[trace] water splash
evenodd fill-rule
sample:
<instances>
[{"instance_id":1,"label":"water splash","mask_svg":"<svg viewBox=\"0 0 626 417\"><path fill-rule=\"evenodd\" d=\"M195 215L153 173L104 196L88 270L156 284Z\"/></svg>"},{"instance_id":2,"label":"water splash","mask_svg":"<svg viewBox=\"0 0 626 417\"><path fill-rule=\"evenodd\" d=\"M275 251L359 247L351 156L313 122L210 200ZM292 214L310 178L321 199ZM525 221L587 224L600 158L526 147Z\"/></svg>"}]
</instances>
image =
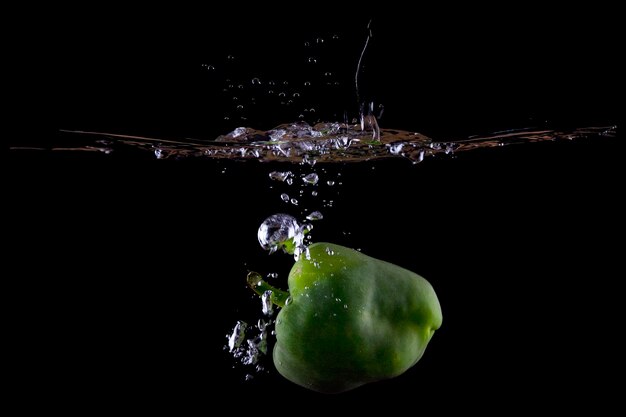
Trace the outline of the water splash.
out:
<instances>
[{"instance_id":1,"label":"water splash","mask_svg":"<svg viewBox=\"0 0 626 417\"><path fill-rule=\"evenodd\" d=\"M170 159L193 158L290 162L299 164L306 160L311 166L318 162L336 163L370 161L385 158L402 158L417 163L433 155L449 155L478 149L493 148L516 144L565 140L613 138L617 136L617 126L584 127L565 129L541 129L531 128L497 132L488 135L436 140L416 132L391 129L381 129L379 142L372 141L372 131L362 131L359 125L347 125L343 123L320 123L313 126L299 122L281 125L268 131L262 131L249 128L239 128L228 134L220 136L215 140L176 140L83 131L62 131L67 133L67 146L60 142L51 147L31 146L11 146L10 150L31 151L77 152L94 152L108 154L122 153L139 149L155 156L155 148L160 150L159 159L165 160ZM282 133L277 141L277 131ZM77 141L77 134L83 142Z\"/></svg>"}]
</instances>

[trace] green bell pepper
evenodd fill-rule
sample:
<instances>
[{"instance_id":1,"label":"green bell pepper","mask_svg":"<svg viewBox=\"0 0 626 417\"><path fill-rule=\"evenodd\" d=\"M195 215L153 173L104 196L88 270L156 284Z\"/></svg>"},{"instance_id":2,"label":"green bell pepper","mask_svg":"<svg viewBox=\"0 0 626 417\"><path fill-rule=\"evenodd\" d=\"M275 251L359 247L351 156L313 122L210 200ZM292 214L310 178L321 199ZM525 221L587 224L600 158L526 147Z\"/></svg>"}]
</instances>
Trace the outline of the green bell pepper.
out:
<instances>
[{"instance_id":1,"label":"green bell pepper","mask_svg":"<svg viewBox=\"0 0 626 417\"><path fill-rule=\"evenodd\" d=\"M370 257L352 249L329 243L315 243L308 247L310 256L301 256L291 269L288 280L290 294L269 286L257 276L249 279L249 285L259 293L272 290L272 302L283 306L276 319L276 343L273 353L274 364L279 372L290 381L312 390L327 393L338 393L353 389L367 383L398 376L416 364L423 354L429 341L442 322L442 313L436 294L428 281L416 274L393 264Z\"/></svg>"}]
</instances>

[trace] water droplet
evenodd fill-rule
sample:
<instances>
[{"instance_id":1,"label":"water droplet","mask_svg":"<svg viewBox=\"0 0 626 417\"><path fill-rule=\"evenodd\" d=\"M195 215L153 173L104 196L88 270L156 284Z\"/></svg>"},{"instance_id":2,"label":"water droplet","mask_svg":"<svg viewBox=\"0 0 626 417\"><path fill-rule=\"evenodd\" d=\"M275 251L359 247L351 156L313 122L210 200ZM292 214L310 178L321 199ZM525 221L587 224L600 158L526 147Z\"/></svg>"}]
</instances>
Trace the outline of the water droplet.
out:
<instances>
[{"instance_id":1,"label":"water droplet","mask_svg":"<svg viewBox=\"0 0 626 417\"><path fill-rule=\"evenodd\" d=\"M293 183L293 178L289 178L285 181L288 185L292 185Z\"/></svg>"},{"instance_id":2,"label":"water droplet","mask_svg":"<svg viewBox=\"0 0 626 417\"><path fill-rule=\"evenodd\" d=\"M335 254L333 250L329 247L326 247L325 252L326 250L326 252L329 256L333 256Z\"/></svg>"},{"instance_id":3,"label":"water droplet","mask_svg":"<svg viewBox=\"0 0 626 417\"><path fill-rule=\"evenodd\" d=\"M328 187L329 186L333 186L335 185L335 181L329 180L327 182Z\"/></svg>"},{"instance_id":4,"label":"water droplet","mask_svg":"<svg viewBox=\"0 0 626 417\"><path fill-rule=\"evenodd\" d=\"M343 307L345 308L343 309L348 309L348 305L346 304L345 303Z\"/></svg>"},{"instance_id":5,"label":"water droplet","mask_svg":"<svg viewBox=\"0 0 626 417\"><path fill-rule=\"evenodd\" d=\"M245 107L243 105L237 105L237 110L241 110Z\"/></svg>"},{"instance_id":6,"label":"water droplet","mask_svg":"<svg viewBox=\"0 0 626 417\"><path fill-rule=\"evenodd\" d=\"M311 108L310 107L309 112L313 113L316 112L315 108Z\"/></svg>"},{"instance_id":7,"label":"water droplet","mask_svg":"<svg viewBox=\"0 0 626 417\"><path fill-rule=\"evenodd\" d=\"M283 83L284 85L288 85L289 83L286 79Z\"/></svg>"},{"instance_id":8,"label":"water droplet","mask_svg":"<svg viewBox=\"0 0 626 417\"><path fill-rule=\"evenodd\" d=\"M254 377L254 376L250 374L246 374L245 377L245 381L249 381L253 379Z\"/></svg>"},{"instance_id":9,"label":"water droplet","mask_svg":"<svg viewBox=\"0 0 626 417\"><path fill-rule=\"evenodd\" d=\"M290 296L289 295L285 301L285 306L287 306L292 303L292 297Z\"/></svg>"},{"instance_id":10,"label":"water droplet","mask_svg":"<svg viewBox=\"0 0 626 417\"><path fill-rule=\"evenodd\" d=\"M238 87L239 89L243 89L244 87L244 85L243 84L239 84Z\"/></svg>"},{"instance_id":11,"label":"water droplet","mask_svg":"<svg viewBox=\"0 0 626 417\"><path fill-rule=\"evenodd\" d=\"M333 34L332 37L333 40L337 40L339 39L339 35L337 34Z\"/></svg>"},{"instance_id":12,"label":"water droplet","mask_svg":"<svg viewBox=\"0 0 626 417\"><path fill-rule=\"evenodd\" d=\"M258 78L253 78L251 81L252 84L255 85L259 85L261 84L261 80Z\"/></svg>"},{"instance_id":13,"label":"water droplet","mask_svg":"<svg viewBox=\"0 0 626 417\"><path fill-rule=\"evenodd\" d=\"M281 196L280 196L283 201L288 202L290 198L287 193L282 193Z\"/></svg>"},{"instance_id":14,"label":"water droplet","mask_svg":"<svg viewBox=\"0 0 626 417\"><path fill-rule=\"evenodd\" d=\"M233 60L236 58L232 55L228 55L227 58L229 60Z\"/></svg>"},{"instance_id":15,"label":"water droplet","mask_svg":"<svg viewBox=\"0 0 626 417\"><path fill-rule=\"evenodd\" d=\"M261 298L262 304L262 311L264 315L271 315L273 312L273 304L271 300L272 292L271 290L266 290L263 294Z\"/></svg>"},{"instance_id":16,"label":"water droplet","mask_svg":"<svg viewBox=\"0 0 626 417\"><path fill-rule=\"evenodd\" d=\"M269 95L274 94L274 91L272 90L268 90L268 94L271 94Z\"/></svg>"},{"instance_id":17,"label":"water droplet","mask_svg":"<svg viewBox=\"0 0 626 417\"><path fill-rule=\"evenodd\" d=\"M204 64L201 66L205 67L206 70L210 71L214 71L215 69L216 68L212 65Z\"/></svg>"},{"instance_id":18,"label":"water droplet","mask_svg":"<svg viewBox=\"0 0 626 417\"><path fill-rule=\"evenodd\" d=\"M310 45L310 41L309 43L308 41L304 43L305 48L306 47L309 47Z\"/></svg>"},{"instance_id":19,"label":"water droplet","mask_svg":"<svg viewBox=\"0 0 626 417\"><path fill-rule=\"evenodd\" d=\"M311 194L314 198L315 197L318 195L318 192L314 190L311 192Z\"/></svg>"},{"instance_id":20,"label":"water droplet","mask_svg":"<svg viewBox=\"0 0 626 417\"><path fill-rule=\"evenodd\" d=\"M319 178L317 174L315 173L310 173L302 178L305 184L309 184L313 185L317 184Z\"/></svg>"},{"instance_id":21,"label":"water droplet","mask_svg":"<svg viewBox=\"0 0 626 417\"><path fill-rule=\"evenodd\" d=\"M330 72L325 72L324 76L325 75L327 77L333 76L332 75L332 73Z\"/></svg>"},{"instance_id":22,"label":"water droplet","mask_svg":"<svg viewBox=\"0 0 626 417\"><path fill-rule=\"evenodd\" d=\"M316 40L316 43L320 44L324 43L324 39L320 37L319 36Z\"/></svg>"},{"instance_id":23,"label":"water droplet","mask_svg":"<svg viewBox=\"0 0 626 417\"><path fill-rule=\"evenodd\" d=\"M158 159L162 159L164 155L161 149L155 149L154 152L156 158Z\"/></svg>"},{"instance_id":24,"label":"water droplet","mask_svg":"<svg viewBox=\"0 0 626 417\"><path fill-rule=\"evenodd\" d=\"M291 171L280 172L278 171L274 171L269 174L269 178L273 180L275 180L283 182L288 178L293 175Z\"/></svg>"},{"instance_id":25,"label":"water droplet","mask_svg":"<svg viewBox=\"0 0 626 417\"><path fill-rule=\"evenodd\" d=\"M293 97L296 98L300 97L300 94L296 92L297 93L293 93Z\"/></svg>"},{"instance_id":26,"label":"water droplet","mask_svg":"<svg viewBox=\"0 0 626 417\"><path fill-rule=\"evenodd\" d=\"M311 83L309 81L305 81L304 84L304 86L311 86Z\"/></svg>"},{"instance_id":27,"label":"water droplet","mask_svg":"<svg viewBox=\"0 0 626 417\"><path fill-rule=\"evenodd\" d=\"M285 92L280 92L279 95L279 97L285 97L286 96Z\"/></svg>"},{"instance_id":28,"label":"water droplet","mask_svg":"<svg viewBox=\"0 0 626 417\"><path fill-rule=\"evenodd\" d=\"M274 279L278 277L278 273L274 272L270 273L268 273L267 276L269 278Z\"/></svg>"},{"instance_id":29,"label":"water droplet","mask_svg":"<svg viewBox=\"0 0 626 417\"><path fill-rule=\"evenodd\" d=\"M295 198L291 198L290 202L292 202L290 203L297 206L298 204L298 200Z\"/></svg>"},{"instance_id":30,"label":"water droplet","mask_svg":"<svg viewBox=\"0 0 626 417\"><path fill-rule=\"evenodd\" d=\"M308 60L309 63L313 64L317 63L317 59L313 57L309 57Z\"/></svg>"}]
</instances>

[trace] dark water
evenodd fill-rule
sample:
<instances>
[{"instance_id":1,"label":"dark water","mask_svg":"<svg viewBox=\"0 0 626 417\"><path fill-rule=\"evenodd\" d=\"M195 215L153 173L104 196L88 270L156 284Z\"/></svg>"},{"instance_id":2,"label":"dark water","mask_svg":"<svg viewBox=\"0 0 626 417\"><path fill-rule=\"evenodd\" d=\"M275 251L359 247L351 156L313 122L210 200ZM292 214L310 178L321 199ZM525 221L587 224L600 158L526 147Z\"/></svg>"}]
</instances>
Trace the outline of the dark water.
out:
<instances>
[{"instance_id":1,"label":"dark water","mask_svg":"<svg viewBox=\"0 0 626 417\"><path fill-rule=\"evenodd\" d=\"M279 197L283 187L267 178L271 170L309 171L308 166L195 158L158 160L148 152L101 153L11 151L7 163L5 214L10 307L8 348L18 371L14 385L50 407L118 408L127 403L136 409L197 407L210 413L229 396L241 398L230 406L233 412L296 412L288 402L307 407L405 406L437 412L457 408L497 411L503 407L526 410L600 407L614 403L617 390L604 376L618 358L620 318L618 284L621 248L614 240L623 232L623 145L618 135L486 149L431 158L417 165L402 159L314 166L320 175L343 183L319 188L332 203L312 233L314 240L344 244L418 272L432 283L440 298L444 320L421 361L404 375L333 397L309 392L281 378L266 361L268 371L244 382L246 372L222 347L236 320L256 321L261 306L244 284L248 269L282 274L276 284L282 285L291 260L278 254L269 256L257 245L256 230L265 217L279 211L301 216L302 206L287 205ZM431 41L439 32L425 31L429 37L417 36L407 22L384 21L377 63L381 84L370 93L386 105L380 126L418 131L435 138L459 138L517 127L564 128L616 125L616 112L605 98L612 96L612 79L602 60L588 59L592 51L604 57L604 47L581 44L586 28L574 33L537 25L539 33L521 36L522 20L495 29L511 46L504 51L485 35L457 29L455 41ZM290 27L288 40L276 28L264 33L252 29L248 20L238 29L243 41L233 35L198 41L197 63L130 60L121 65L95 41L93 54L105 60L84 59L72 45L61 87L68 101L59 102L51 134L15 136L11 144L49 147L66 139L57 129L108 131L164 138L213 138L243 124L265 130L291 119L270 103L244 124L223 121L224 97L210 95L211 83L194 70L233 49L267 73L282 67L285 74L274 78L291 81L309 75L284 66L301 54L300 41L337 32L355 44L362 44L361 21ZM351 75L353 60L332 69ZM313 96L320 107L333 108L331 99ZM273 54L260 48L272 39ZM564 72L574 73L575 82L565 81ZM594 28L593 41L604 37ZM123 44L115 36L110 45Z\"/></svg>"}]
</instances>

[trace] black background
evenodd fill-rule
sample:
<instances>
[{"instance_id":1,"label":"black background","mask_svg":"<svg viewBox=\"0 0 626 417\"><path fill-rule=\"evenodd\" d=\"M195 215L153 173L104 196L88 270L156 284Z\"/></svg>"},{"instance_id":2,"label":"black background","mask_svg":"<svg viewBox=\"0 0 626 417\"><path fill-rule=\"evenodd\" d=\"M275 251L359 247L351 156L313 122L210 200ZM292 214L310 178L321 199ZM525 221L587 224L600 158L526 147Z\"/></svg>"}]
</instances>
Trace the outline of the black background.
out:
<instances>
[{"instance_id":1,"label":"black background","mask_svg":"<svg viewBox=\"0 0 626 417\"><path fill-rule=\"evenodd\" d=\"M320 194L336 200L314 231L314 239L343 243L418 272L431 281L440 298L445 320L419 364L401 377L332 397L309 392L282 379L273 369L244 383L245 373L222 348L236 320L256 321L258 304L243 285L247 270L287 272L288 257L268 256L257 245L255 233L263 218L278 211L299 212L279 200L280 189L266 177L272 169L307 169L251 163L200 161L159 161L143 155L79 155L68 153L11 151L8 158L7 219L11 292L11 359L19 370L14 386L34 396L25 404L87 408L199 407L211 411L224 402L235 412L296 412L291 403L300 407L411 406L419 410L467 409L490 410L547 408L559 410L611 404L617 392L601 376L613 369L619 329L617 280L620 246L610 243L623 229L623 204L619 202L623 165L619 137L518 146L429 160L417 166L402 161L327 167L322 178L342 179L336 189L320 185ZM222 119L226 97L202 71L202 64L219 64L230 52L247 64L232 70L243 79L252 73L247 67L290 81L301 77L304 42L338 32L347 52L325 51L336 72L349 80L361 49L370 13L375 19L366 93L386 106L381 126L417 130L437 138L459 137L506 128L534 126L567 127L617 123L612 97L617 93L614 40L608 12L588 13L517 10L469 18L464 9L439 13L407 11L333 13L243 10L236 13L160 17L117 14L115 19L61 19L44 46L55 57L42 102L27 102L24 108L45 107L40 123L12 138L17 143L51 144L66 139L57 129L82 129L154 136L211 138L241 124ZM290 115L279 106L268 105L250 113L249 125L268 129ZM323 113L354 111L349 87L341 97L313 95Z\"/></svg>"}]
</instances>

